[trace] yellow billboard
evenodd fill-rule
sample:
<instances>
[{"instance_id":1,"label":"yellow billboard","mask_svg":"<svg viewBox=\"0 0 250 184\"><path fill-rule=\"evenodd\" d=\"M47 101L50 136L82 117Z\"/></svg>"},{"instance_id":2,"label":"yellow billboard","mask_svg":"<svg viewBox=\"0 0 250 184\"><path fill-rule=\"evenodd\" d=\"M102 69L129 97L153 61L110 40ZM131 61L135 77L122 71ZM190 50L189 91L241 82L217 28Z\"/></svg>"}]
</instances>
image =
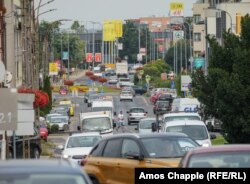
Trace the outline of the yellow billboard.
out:
<instances>
[{"instance_id":1,"label":"yellow billboard","mask_svg":"<svg viewBox=\"0 0 250 184\"><path fill-rule=\"evenodd\" d=\"M177 10L178 9L183 10L184 8L184 4L182 3L170 3L170 10Z\"/></svg>"},{"instance_id":2,"label":"yellow billboard","mask_svg":"<svg viewBox=\"0 0 250 184\"><path fill-rule=\"evenodd\" d=\"M58 75L58 64L56 63L49 63L49 75Z\"/></svg>"},{"instance_id":3,"label":"yellow billboard","mask_svg":"<svg viewBox=\"0 0 250 184\"><path fill-rule=\"evenodd\" d=\"M123 25L122 20L115 20L113 21L114 25L115 36L118 38L122 37L123 33Z\"/></svg>"},{"instance_id":4,"label":"yellow billboard","mask_svg":"<svg viewBox=\"0 0 250 184\"><path fill-rule=\"evenodd\" d=\"M115 41L116 36L115 33L115 26L113 21L104 21L103 28L103 41Z\"/></svg>"},{"instance_id":5,"label":"yellow billboard","mask_svg":"<svg viewBox=\"0 0 250 184\"><path fill-rule=\"evenodd\" d=\"M183 16L184 4L179 2L179 3L177 2L175 3L170 3L170 17L181 17Z\"/></svg>"}]
</instances>

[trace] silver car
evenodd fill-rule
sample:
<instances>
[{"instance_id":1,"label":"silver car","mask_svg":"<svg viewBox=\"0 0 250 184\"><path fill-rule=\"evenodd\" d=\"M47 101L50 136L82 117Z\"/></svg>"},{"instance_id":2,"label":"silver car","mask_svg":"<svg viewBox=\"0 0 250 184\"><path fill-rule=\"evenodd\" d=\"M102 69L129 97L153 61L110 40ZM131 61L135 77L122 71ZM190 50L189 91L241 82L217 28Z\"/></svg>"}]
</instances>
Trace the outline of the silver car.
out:
<instances>
[{"instance_id":1,"label":"silver car","mask_svg":"<svg viewBox=\"0 0 250 184\"><path fill-rule=\"evenodd\" d=\"M128 114L128 125L130 125L132 121L134 124L134 122L137 123L142 119L147 117L147 112L143 109L145 108L135 107L133 108L132 108L127 112Z\"/></svg>"}]
</instances>

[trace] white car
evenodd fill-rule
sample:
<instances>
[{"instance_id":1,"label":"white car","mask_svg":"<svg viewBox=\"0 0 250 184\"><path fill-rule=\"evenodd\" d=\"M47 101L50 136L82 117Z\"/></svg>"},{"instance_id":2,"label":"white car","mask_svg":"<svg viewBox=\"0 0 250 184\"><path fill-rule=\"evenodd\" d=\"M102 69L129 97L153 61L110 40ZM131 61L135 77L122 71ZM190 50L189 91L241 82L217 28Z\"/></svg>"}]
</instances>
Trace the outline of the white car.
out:
<instances>
[{"instance_id":1,"label":"white car","mask_svg":"<svg viewBox=\"0 0 250 184\"><path fill-rule=\"evenodd\" d=\"M180 120L201 120L201 116L197 113L186 113L180 112L178 113L170 113L164 114L162 120L165 123L166 122Z\"/></svg>"},{"instance_id":2,"label":"white car","mask_svg":"<svg viewBox=\"0 0 250 184\"><path fill-rule=\"evenodd\" d=\"M88 133L86 132L84 133L74 134L69 137L68 138L65 145L64 145L63 149L61 158L63 159L67 159L76 164L80 164L81 160L87 156L90 152L93 147L102 137L99 133L95 132Z\"/></svg>"},{"instance_id":3,"label":"white car","mask_svg":"<svg viewBox=\"0 0 250 184\"><path fill-rule=\"evenodd\" d=\"M128 100L132 102L133 102L133 93L132 95L131 91L121 91L120 97L120 101L127 100Z\"/></svg>"},{"instance_id":4,"label":"white car","mask_svg":"<svg viewBox=\"0 0 250 184\"><path fill-rule=\"evenodd\" d=\"M138 107L135 107L131 108L128 112L127 110L128 116L128 125L132 124L131 123L131 122L135 122L137 123L142 119L147 117L147 112L143 109L145 108Z\"/></svg>"},{"instance_id":5,"label":"white car","mask_svg":"<svg viewBox=\"0 0 250 184\"><path fill-rule=\"evenodd\" d=\"M162 132L178 132L187 134L188 136L194 140L199 144L202 146L206 147L211 146L210 134L209 133L204 122L203 121L195 120L179 120L177 121L172 121L165 123L164 124L162 128Z\"/></svg>"},{"instance_id":6,"label":"white car","mask_svg":"<svg viewBox=\"0 0 250 184\"><path fill-rule=\"evenodd\" d=\"M156 121L156 118L146 118L142 119L139 121L138 128L135 129L138 130L138 133L152 133L152 123L156 123L157 119Z\"/></svg>"},{"instance_id":7,"label":"white car","mask_svg":"<svg viewBox=\"0 0 250 184\"><path fill-rule=\"evenodd\" d=\"M57 124L59 128L60 131L65 131L69 130L69 120L68 116L64 116L63 115L59 116L52 116L49 123L51 127L52 126L55 124Z\"/></svg>"},{"instance_id":8,"label":"white car","mask_svg":"<svg viewBox=\"0 0 250 184\"><path fill-rule=\"evenodd\" d=\"M115 76L111 76L108 81L108 84L117 84L118 80L119 79Z\"/></svg>"}]
</instances>

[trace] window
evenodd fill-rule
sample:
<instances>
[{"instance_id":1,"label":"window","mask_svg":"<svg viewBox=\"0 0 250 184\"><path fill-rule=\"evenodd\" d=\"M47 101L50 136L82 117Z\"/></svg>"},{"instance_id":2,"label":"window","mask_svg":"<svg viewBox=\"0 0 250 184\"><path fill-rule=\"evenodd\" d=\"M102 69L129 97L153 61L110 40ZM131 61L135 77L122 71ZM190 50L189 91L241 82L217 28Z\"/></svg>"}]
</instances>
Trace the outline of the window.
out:
<instances>
[{"instance_id":1,"label":"window","mask_svg":"<svg viewBox=\"0 0 250 184\"><path fill-rule=\"evenodd\" d=\"M199 14L195 15L194 16L194 22L195 24L199 24L202 20L201 15L197 15Z\"/></svg>"},{"instance_id":2,"label":"window","mask_svg":"<svg viewBox=\"0 0 250 184\"><path fill-rule=\"evenodd\" d=\"M201 33L194 33L194 41L196 42L200 42L201 40Z\"/></svg>"},{"instance_id":3,"label":"window","mask_svg":"<svg viewBox=\"0 0 250 184\"><path fill-rule=\"evenodd\" d=\"M95 146L90 154L90 155L95 156L97 157L102 155L102 153L103 147L104 147L106 142L105 141L101 141L98 145Z\"/></svg>"},{"instance_id":4,"label":"window","mask_svg":"<svg viewBox=\"0 0 250 184\"><path fill-rule=\"evenodd\" d=\"M103 156L104 157L115 157L113 158L119 157L120 153L120 151L121 139L112 139L114 140L109 140L106 145L104 149Z\"/></svg>"},{"instance_id":5,"label":"window","mask_svg":"<svg viewBox=\"0 0 250 184\"><path fill-rule=\"evenodd\" d=\"M138 154L139 156L140 150L138 145L134 140L126 139L123 142L122 148L122 152L121 153L123 158L126 157L127 154Z\"/></svg>"}]
</instances>

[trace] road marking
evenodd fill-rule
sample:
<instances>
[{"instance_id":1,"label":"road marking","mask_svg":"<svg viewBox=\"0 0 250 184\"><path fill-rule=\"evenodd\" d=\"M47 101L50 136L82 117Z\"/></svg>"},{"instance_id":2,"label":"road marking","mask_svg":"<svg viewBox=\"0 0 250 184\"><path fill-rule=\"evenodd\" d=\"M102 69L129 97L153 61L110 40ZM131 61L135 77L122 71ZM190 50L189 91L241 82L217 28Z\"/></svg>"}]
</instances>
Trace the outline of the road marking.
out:
<instances>
[{"instance_id":1,"label":"road marking","mask_svg":"<svg viewBox=\"0 0 250 184\"><path fill-rule=\"evenodd\" d=\"M149 105L146 99L142 96L143 97L141 97L146 104Z\"/></svg>"}]
</instances>

